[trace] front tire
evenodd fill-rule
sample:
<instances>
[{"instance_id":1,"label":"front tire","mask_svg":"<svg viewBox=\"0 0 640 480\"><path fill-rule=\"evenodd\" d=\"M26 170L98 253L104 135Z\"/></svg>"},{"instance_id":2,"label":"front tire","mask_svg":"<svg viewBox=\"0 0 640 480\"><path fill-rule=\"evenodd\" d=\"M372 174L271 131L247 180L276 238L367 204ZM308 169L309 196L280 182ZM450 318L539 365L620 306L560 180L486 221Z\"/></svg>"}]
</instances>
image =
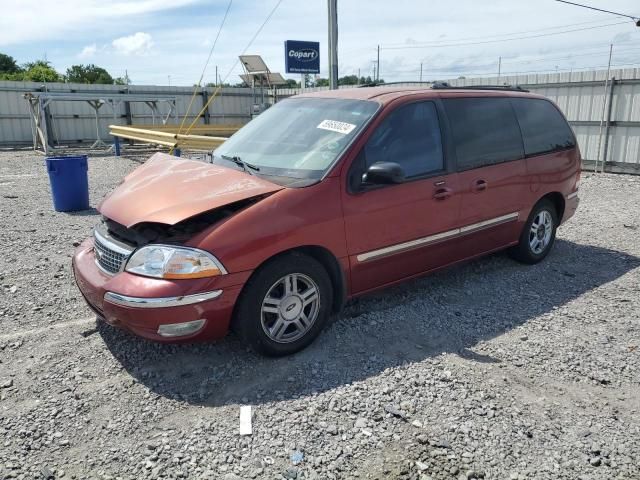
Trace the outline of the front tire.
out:
<instances>
[{"instance_id":1,"label":"front tire","mask_svg":"<svg viewBox=\"0 0 640 480\"><path fill-rule=\"evenodd\" d=\"M535 205L525 225L521 234L519 244L509 250L509 254L516 260L522 263L529 264L535 264L543 260L549 253L553 246L555 240L558 223L558 217L554 203L544 198Z\"/></svg>"},{"instance_id":2,"label":"front tire","mask_svg":"<svg viewBox=\"0 0 640 480\"><path fill-rule=\"evenodd\" d=\"M259 269L247 283L240 298L234 317L234 329L251 348L259 353L271 356L280 356L292 354L305 348L317 337L329 318L333 299L333 291L329 275L321 263L306 255L295 252L274 259Z\"/></svg>"}]
</instances>

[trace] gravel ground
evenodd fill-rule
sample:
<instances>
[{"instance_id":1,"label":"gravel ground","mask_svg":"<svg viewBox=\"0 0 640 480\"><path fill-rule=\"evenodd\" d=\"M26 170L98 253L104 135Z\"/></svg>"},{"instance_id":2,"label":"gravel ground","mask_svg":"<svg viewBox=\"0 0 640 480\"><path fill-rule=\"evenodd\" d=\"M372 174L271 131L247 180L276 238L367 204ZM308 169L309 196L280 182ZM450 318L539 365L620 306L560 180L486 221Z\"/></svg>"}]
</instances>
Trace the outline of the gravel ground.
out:
<instances>
[{"instance_id":1,"label":"gravel ground","mask_svg":"<svg viewBox=\"0 0 640 480\"><path fill-rule=\"evenodd\" d=\"M162 346L144 341L95 321L73 283L69 261L75 244L88 236L98 217L95 210L71 214L53 212L43 159L28 152L0 152L0 398L0 478L173 478L238 480L250 478L325 479L349 478L398 479L640 479L640 176L583 175L579 213L561 229L555 249L544 263L531 267L518 265L499 253L350 303L337 321L305 352L283 359L267 359L254 355L232 336L214 345ZM95 156L90 159L91 201L94 205L139 163L133 159ZM253 405L253 435L239 436L239 405Z\"/></svg>"}]
</instances>

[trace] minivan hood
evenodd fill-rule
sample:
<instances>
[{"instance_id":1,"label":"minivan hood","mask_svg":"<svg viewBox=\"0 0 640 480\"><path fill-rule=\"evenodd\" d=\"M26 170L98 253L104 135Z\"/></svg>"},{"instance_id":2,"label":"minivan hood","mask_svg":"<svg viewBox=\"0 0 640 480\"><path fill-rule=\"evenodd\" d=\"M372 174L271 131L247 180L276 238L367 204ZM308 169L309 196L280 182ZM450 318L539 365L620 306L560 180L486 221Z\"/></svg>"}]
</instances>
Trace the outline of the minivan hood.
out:
<instances>
[{"instance_id":1,"label":"minivan hood","mask_svg":"<svg viewBox=\"0 0 640 480\"><path fill-rule=\"evenodd\" d=\"M192 160L186 160L162 153L156 153L141 166L126 176L124 180L98 207L99 212L108 218L128 227L144 222L151 222L172 225L198 214L236 202L271 193L282 189L283 187L244 172L233 169Z\"/></svg>"}]
</instances>

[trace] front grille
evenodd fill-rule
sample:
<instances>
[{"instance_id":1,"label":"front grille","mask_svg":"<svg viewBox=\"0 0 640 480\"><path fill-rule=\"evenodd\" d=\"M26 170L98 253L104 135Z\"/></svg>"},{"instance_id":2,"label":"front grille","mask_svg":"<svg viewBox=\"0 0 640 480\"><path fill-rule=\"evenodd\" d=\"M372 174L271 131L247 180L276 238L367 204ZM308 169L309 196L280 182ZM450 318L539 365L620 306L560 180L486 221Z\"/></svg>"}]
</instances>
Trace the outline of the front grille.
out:
<instances>
[{"instance_id":1,"label":"front grille","mask_svg":"<svg viewBox=\"0 0 640 480\"><path fill-rule=\"evenodd\" d=\"M118 273L121 269L124 263L129 257L132 251L122 247L113 243L102 235L96 230L94 233L94 250L97 262L100 267L107 272L113 274Z\"/></svg>"}]
</instances>

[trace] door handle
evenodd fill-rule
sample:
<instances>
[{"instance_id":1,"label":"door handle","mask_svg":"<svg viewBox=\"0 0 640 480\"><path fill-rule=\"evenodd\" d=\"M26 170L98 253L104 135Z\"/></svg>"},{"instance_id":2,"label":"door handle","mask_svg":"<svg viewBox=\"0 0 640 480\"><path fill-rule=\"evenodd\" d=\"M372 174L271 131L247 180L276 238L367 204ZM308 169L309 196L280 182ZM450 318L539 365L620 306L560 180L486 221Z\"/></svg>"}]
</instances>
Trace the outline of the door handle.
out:
<instances>
[{"instance_id":1,"label":"door handle","mask_svg":"<svg viewBox=\"0 0 640 480\"><path fill-rule=\"evenodd\" d=\"M477 180L474 184L472 188L474 192L480 192L486 190L488 187L488 183L484 180Z\"/></svg>"},{"instance_id":2,"label":"door handle","mask_svg":"<svg viewBox=\"0 0 640 480\"><path fill-rule=\"evenodd\" d=\"M453 192L454 191L450 188L446 187L438 189L434 192L433 198L437 200L444 200L452 196Z\"/></svg>"}]
</instances>

